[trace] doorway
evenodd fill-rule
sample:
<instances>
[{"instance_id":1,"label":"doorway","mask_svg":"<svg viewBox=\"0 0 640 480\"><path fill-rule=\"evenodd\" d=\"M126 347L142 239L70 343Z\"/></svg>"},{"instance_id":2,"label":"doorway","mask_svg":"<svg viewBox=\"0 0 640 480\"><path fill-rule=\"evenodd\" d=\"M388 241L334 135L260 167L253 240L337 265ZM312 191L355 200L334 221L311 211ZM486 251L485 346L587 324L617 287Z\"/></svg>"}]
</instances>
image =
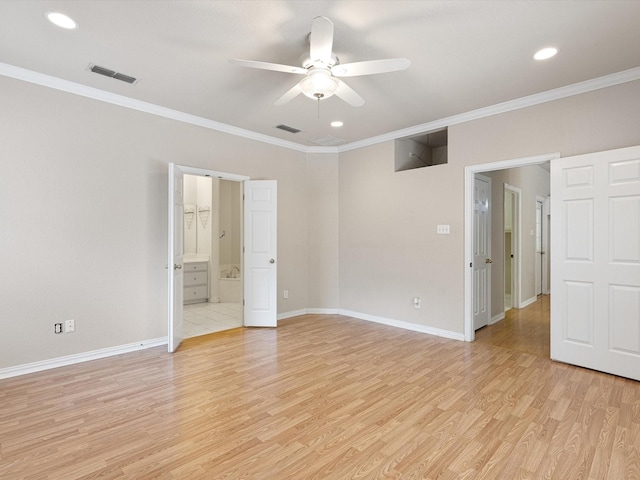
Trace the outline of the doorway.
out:
<instances>
[{"instance_id":1,"label":"doorway","mask_svg":"<svg viewBox=\"0 0 640 480\"><path fill-rule=\"evenodd\" d=\"M464 280L465 284L464 291L464 336L466 342L475 340L474 317L474 295L475 289L474 280L474 186L476 174L529 166L543 164L560 157L558 153L550 154L469 166L465 167L465 267ZM528 300L519 299L520 307L526 306ZM533 228L530 235L534 235ZM516 258L516 265L520 260ZM500 236L505 234L501 231ZM502 296L503 292L498 293Z\"/></svg>"},{"instance_id":2,"label":"doorway","mask_svg":"<svg viewBox=\"0 0 640 480\"><path fill-rule=\"evenodd\" d=\"M241 182L211 176L185 174L183 191L184 205L183 245L184 249L184 283L183 328L184 338L188 338L241 327L243 323L241 263L242 233L242 215Z\"/></svg>"},{"instance_id":3,"label":"doorway","mask_svg":"<svg viewBox=\"0 0 640 480\"><path fill-rule=\"evenodd\" d=\"M241 258L242 312L243 325L247 327L277 327L277 321L277 195L277 180L250 180L249 177L178 165L170 162L168 180L168 221L167 238L168 302L167 306L168 318L168 352L175 352L184 337L183 326L184 267L183 232L185 220L185 210L183 197L184 175L193 175L242 182L242 254ZM209 274L207 266L205 273L207 279ZM198 267L190 270L202 272Z\"/></svg>"}]
</instances>

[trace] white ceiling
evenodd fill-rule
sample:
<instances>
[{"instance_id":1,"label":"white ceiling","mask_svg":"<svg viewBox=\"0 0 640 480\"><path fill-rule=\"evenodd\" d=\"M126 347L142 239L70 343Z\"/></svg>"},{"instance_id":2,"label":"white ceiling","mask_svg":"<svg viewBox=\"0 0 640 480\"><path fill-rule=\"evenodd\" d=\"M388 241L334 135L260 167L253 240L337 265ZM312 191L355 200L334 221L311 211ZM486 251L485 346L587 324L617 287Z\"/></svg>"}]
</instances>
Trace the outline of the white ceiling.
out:
<instances>
[{"instance_id":1,"label":"white ceiling","mask_svg":"<svg viewBox=\"0 0 640 480\"><path fill-rule=\"evenodd\" d=\"M0 2L0 63L15 66L305 146L315 146L314 141L332 135L348 144L434 122L448 117L608 75L640 67L640 1L236 1L130 1L101 0L61 1L4 0ZM408 57L412 64L406 71L342 79L366 100L363 107L351 107L335 96L318 103L302 95L281 107L272 104L302 77L293 74L245 68L228 63L233 58L297 65L302 54L308 51L307 37L314 16L327 16L334 24L334 51L342 63L397 57ZM47 10L63 11L79 23L79 28L70 32L51 25L43 16ZM87 71L88 64L97 64L140 79L133 86ZM531 58L537 49L551 45L559 48L558 56L538 63ZM297 135L273 128L282 123L302 130ZM344 127L332 128L329 122L342 119Z\"/></svg>"}]
</instances>

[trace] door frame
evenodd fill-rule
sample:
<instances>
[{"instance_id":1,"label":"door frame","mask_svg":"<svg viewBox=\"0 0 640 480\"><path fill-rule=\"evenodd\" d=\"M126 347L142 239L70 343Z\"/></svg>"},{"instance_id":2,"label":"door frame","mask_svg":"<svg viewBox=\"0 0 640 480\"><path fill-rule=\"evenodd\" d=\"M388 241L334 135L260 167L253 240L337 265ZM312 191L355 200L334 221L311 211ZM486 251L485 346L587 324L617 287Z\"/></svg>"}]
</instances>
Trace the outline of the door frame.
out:
<instances>
[{"instance_id":1,"label":"door frame","mask_svg":"<svg viewBox=\"0 0 640 480\"><path fill-rule=\"evenodd\" d=\"M473 220L474 182L475 174L479 173L533 165L550 161L560 158L560 153L551 153L541 155L466 166L464 172L465 177L464 184L464 278L464 339L469 342L475 340L475 332L473 328L473 270L472 266L473 258Z\"/></svg>"},{"instance_id":2,"label":"door frame","mask_svg":"<svg viewBox=\"0 0 640 480\"><path fill-rule=\"evenodd\" d=\"M241 182L241 183L247 180L251 180L249 176L235 174L200 168L186 166L178 164L174 164L174 167L178 168L183 174L216 178L222 180L227 180ZM172 311L173 303L173 298L168 298L167 318L168 324L168 336L173 327L173 323L174 316ZM168 234L173 239L175 225L171 221L167 228ZM171 353L171 346L169 341L168 343L169 350ZM169 290L168 295L171 294Z\"/></svg>"}]
</instances>

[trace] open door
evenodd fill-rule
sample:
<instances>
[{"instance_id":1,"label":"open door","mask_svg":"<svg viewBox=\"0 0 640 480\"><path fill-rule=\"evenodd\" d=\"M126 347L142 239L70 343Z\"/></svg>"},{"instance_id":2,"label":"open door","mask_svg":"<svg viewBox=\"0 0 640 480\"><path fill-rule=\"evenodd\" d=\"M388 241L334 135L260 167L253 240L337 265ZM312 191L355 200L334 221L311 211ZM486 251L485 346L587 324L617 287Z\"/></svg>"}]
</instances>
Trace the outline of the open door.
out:
<instances>
[{"instance_id":1,"label":"open door","mask_svg":"<svg viewBox=\"0 0 640 480\"><path fill-rule=\"evenodd\" d=\"M243 267L244 289L244 325L248 327L277 327L277 182L273 180L244 181L244 260Z\"/></svg>"},{"instance_id":2,"label":"open door","mask_svg":"<svg viewBox=\"0 0 640 480\"><path fill-rule=\"evenodd\" d=\"M567 158L551 162L551 253L552 257L551 306L551 359L626 377L640 381L640 146L622 149Z\"/></svg>"},{"instance_id":3,"label":"open door","mask_svg":"<svg viewBox=\"0 0 640 480\"><path fill-rule=\"evenodd\" d=\"M183 196L184 172L175 164L169 163L168 212L168 291L168 351L173 352L177 349L183 338L183 259L183 217L184 213Z\"/></svg>"},{"instance_id":4,"label":"open door","mask_svg":"<svg viewBox=\"0 0 640 480\"><path fill-rule=\"evenodd\" d=\"M491 178L476 174L474 183L473 238L473 326L474 331L489 324L490 317L491 273L491 213L490 209L491 189Z\"/></svg>"}]
</instances>

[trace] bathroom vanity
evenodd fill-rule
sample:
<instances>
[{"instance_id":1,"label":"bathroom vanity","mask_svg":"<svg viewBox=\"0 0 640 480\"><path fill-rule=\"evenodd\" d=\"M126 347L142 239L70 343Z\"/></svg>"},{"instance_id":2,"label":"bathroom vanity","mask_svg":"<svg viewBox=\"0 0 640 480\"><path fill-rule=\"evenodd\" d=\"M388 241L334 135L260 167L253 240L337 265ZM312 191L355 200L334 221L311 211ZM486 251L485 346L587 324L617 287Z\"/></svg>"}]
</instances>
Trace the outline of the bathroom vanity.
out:
<instances>
[{"instance_id":1,"label":"bathroom vanity","mask_svg":"<svg viewBox=\"0 0 640 480\"><path fill-rule=\"evenodd\" d=\"M184 264L184 304L189 304L202 302L206 302L209 297L209 266L208 257L205 259L203 255L185 255Z\"/></svg>"}]
</instances>

